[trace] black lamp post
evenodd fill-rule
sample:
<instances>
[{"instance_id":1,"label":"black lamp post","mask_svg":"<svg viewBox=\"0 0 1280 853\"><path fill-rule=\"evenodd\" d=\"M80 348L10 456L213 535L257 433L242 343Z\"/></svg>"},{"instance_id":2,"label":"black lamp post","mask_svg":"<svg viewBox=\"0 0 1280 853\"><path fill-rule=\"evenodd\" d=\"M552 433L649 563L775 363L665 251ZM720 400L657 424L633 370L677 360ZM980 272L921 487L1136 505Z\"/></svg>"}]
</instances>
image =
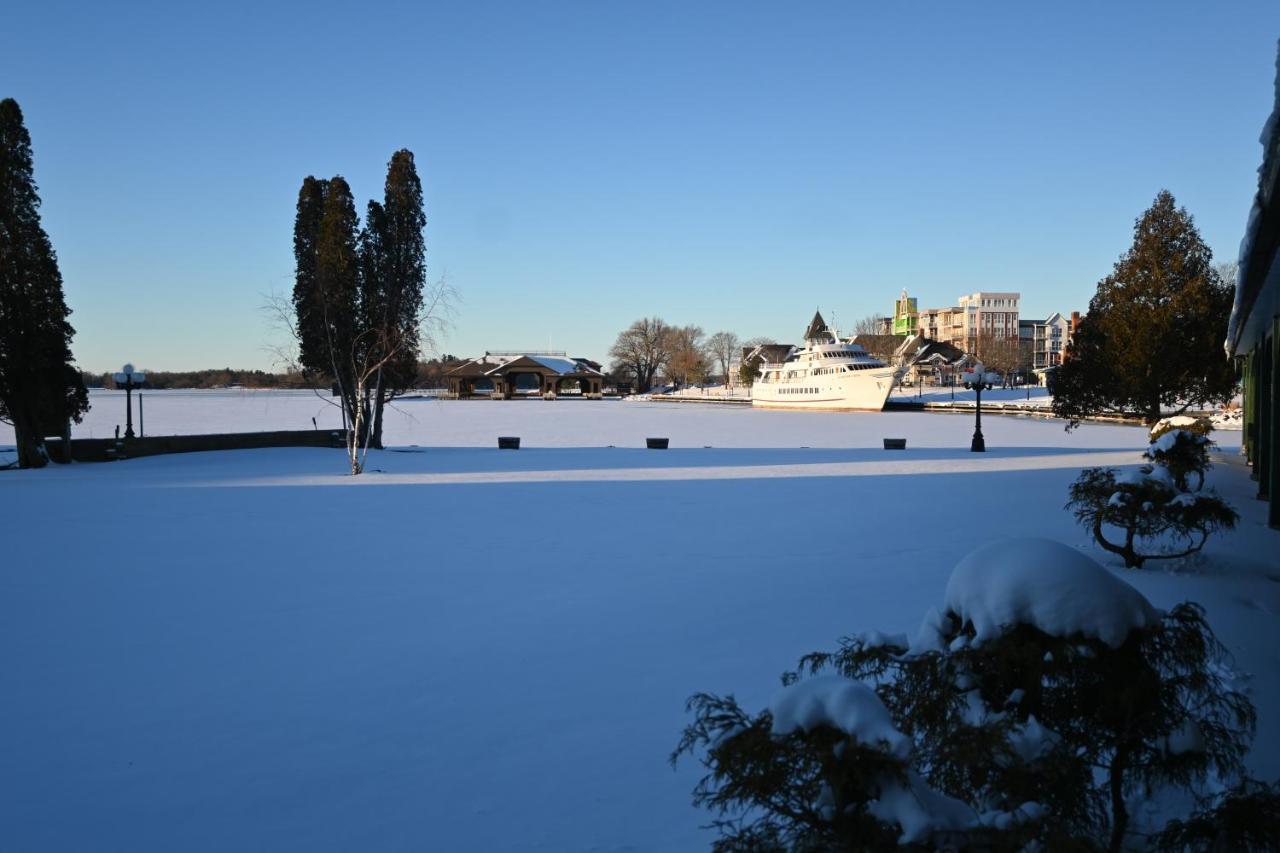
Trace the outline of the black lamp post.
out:
<instances>
[{"instance_id":1,"label":"black lamp post","mask_svg":"<svg viewBox=\"0 0 1280 853\"><path fill-rule=\"evenodd\" d=\"M133 389L139 388L146 378L144 373L136 372L132 364L127 363L122 367L122 371L114 374L114 379L118 387L123 387L126 392L126 425L125 438L133 438L134 434L132 426L131 393Z\"/></svg>"},{"instance_id":2,"label":"black lamp post","mask_svg":"<svg viewBox=\"0 0 1280 853\"><path fill-rule=\"evenodd\" d=\"M971 443L971 452L985 452L985 441L981 429L981 393L985 390L990 390L993 386L990 380L991 374L986 373L983 365L979 363L974 366L973 371L966 373L964 384L966 389L974 390L976 395L976 411L975 430Z\"/></svg>"}]
</instances>

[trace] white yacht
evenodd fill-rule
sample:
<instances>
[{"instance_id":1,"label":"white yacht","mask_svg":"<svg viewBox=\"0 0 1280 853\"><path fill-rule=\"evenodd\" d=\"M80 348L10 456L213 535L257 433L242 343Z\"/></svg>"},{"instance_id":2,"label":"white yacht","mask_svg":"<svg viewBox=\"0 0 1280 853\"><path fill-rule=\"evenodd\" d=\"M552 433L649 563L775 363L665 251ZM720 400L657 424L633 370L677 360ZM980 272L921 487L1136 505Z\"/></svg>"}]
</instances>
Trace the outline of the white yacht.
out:
<instances>
[{"instance_id":1,"label":"white yacht","mask_svg":"<svg viewBox=\"0 0 1280 853\"><path fill-rule=\"evenodd\" d=\"M861 345L841 340L817 312L806 331L804 347L760 347L752 355L761 360L759 375L752 386L752 403L754 407L789 409L841 411L881 411L897 379L897 369L868 354Z\"/></svg>"}]
</instances>

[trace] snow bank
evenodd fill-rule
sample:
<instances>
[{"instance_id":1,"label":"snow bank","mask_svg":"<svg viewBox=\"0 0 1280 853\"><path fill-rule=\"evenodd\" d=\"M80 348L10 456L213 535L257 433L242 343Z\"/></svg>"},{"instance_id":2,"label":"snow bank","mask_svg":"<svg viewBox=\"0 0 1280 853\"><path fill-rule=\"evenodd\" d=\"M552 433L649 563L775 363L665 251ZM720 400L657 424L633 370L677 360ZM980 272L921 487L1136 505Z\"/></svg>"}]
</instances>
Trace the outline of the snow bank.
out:
<instances>
[{"instance_id":1,"label":"snow bank","mask_svg":"<svg viewBox=\"0 0 1280 853\"><path fill-rule=\"evenodd\" d=\"M773 719L771 732L776 735L788 734L798 730L807 732L824 725L849 734L856 742L872 748L883 749L904 760L910 755L910 740L895 728L889 713L873 689L863 683L841 676L816 677L794 683L777 693L768 707Z\"/></svg>"},{"instance_id":2,"label":"snow bank","mask_svg":"<svg viewBox=\"0 0 1280 853\"><path fill-rule=\"evenodd\" d=\"M1100 640L1113 648L1121 645L1132 630L1156 624L1161 614L1136 589L1112 575L1095 560L1057 541L1037 538L1018 538L989 543L968 554L953 570L944 595L946 608L965 622L973 623L977 643L993 638L1017 624L1031 625L1050 635L1062 637L1078 634Z\"/></svg>"},{"instance_id":3,"label":"snow bank","mask_svg":"<svg viewBox=\"0 0 1280 853\"><path fill-rule=\"evenodd\" d=\"M1224 410L1214 413L1210 418L1210 422L1215 430L1243 430L1243 412L1240 408L1231 410Z\"/></svg>"}]
</instances>

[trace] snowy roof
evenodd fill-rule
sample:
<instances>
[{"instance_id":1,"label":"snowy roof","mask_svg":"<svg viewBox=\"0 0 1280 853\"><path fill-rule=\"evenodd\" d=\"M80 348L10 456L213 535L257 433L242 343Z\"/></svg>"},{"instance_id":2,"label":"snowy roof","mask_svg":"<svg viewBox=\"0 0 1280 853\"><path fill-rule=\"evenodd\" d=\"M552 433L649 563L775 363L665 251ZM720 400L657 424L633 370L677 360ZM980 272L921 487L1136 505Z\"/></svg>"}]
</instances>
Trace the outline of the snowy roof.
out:
<instances>
[{"instance_id":1,"label":"snowy roof","mask_svg":"<svg viewBox=\"0 0 1280 853\"><path fill-rule=\"evenodd\" d=\"M1235 298L1225 344L1228 355L1243 356L1260 340L1272 316L1280 311L1280 257L1280 132L1280 53L1278 53L1273 110L1264 125L1259 140L1263 148L1263 158L1259 170L1259 182L1239 251Z\"/></svg>"},{"instance_id":2,"label":"snowy roof","mask_svg":"<svg viewBox=\"0 0 1280 853\"><path fill-rule=\"evenodd\" d=\"M450 370L449 374L458 376L491 375L501 374L513 367L542 368L562 376L602 375L591 360L555 355L509 353L486 353L484 356L472 359Z\"/></svg>"},{"instance_id":3,"label":"snowy roof","mask_svg":"<svg viewBox=\"0 0 1280 853\"><path fill-rule=\"evenodd\" d=\"M783 363L789 358L795 347L789 344L762 344L755 347L743 347L742 359L744 363Z\"/></svg>"},{"instance_id":4,"label":"snowy roof","mask_svg":"<svg viewBox=\"0 0 1280 853\"><path fill-rule=\"evenodd\" d=\"M949 364L958 364L965 359L965 352L949 343L925 338L920 338L915 353L909 360L913 364L931 360L936 360L940 359Z\"/></svg>"},{"instance_id":5,"label":"snowy roof","mask_svg":"<svg viewBox=\"0 0 1280 853\"><path fill-rule=\"evenodd\" d=\"M479 376L487 374L494 369L514 360L515 356L496 356L487 354L478 358L471 359L460 364L448 371L450 375L467 376Z\"/></svg>"},{"instance_id":6,"label":"snowy roof","mask_svg":"<svg viewBox=\"0 0 1280 853\"><path fill-rule=\"evenodd\" d=\"M597 373L597 371L578 360L566 357L546 356L528 356L533 361L561 374L569 374L587 372Z\"/></svg>"},{"instance_id":7,"label":"snowy roof","mask_svg":"<svg viewBox=\"0 0 1280 853\"><path fill-rule=\"evenodd\" d=\"M965 622L971 622L976 632L975 643L990 639L1017 625L1031 625L1052 636L1063 637L1077 634L1097 639L1114 648L1120 646L1133 630L1154 625L1162 616L1143 595L1088 556L1058 541L1036 538L1015 538L990 543L973 551L956 566L947 585L945 600L947 609Z\"/></svg>"}]
</instances>

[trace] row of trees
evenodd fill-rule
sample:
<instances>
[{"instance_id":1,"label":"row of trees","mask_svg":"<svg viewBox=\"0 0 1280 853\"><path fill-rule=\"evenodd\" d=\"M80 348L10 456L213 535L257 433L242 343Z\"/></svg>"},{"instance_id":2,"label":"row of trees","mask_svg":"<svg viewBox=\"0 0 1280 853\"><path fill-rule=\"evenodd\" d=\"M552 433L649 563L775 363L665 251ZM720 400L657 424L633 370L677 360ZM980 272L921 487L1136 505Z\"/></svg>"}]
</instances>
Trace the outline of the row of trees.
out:
<instances>
[{"instance_id":1,"label":"row of trees","mask_svg":"<svg viewBox=\"0 0 1280 853\"><path fill-rule=\"evenodd\" d=\"M384 408L389 402L416 384L421 350L432 345L432 333L446 321L452 293L443 279L429 290L426 286L423 195L412 152L402 148L389 161L383 201L370 201L361 225L348 182L340 175L328 179L304 178L299 194L294 232L295 278L290 311L277 303L276 312L289 328L297 345L296 359L290 359L308 381L318 385L332 383L349 426L348 451L352 474L361 473L368 447L380 447Z\"/></svg>"},{"instance_id":2,"label":"row of trees","mask_svg":"<svg viewBox=\"0 0 1280 853\"><path fill-rule=\"evenodd\" d=\"M19 105L12 99L0 100L0 419L12 425L15 433L19 467L42 467L48 460L43 444L44 436L67 434L71 420L78 421L88 407L88 396L79 372L73 365L70 347L74 330L71 326L56 255L39 217L40 200L34 178L31 141Z\"/></svg>"},{"instance_id":3,"label":"row of trees","mask_svg":"<svg viewBox=\"0 0 1280 853\"><path fill-rule=\"evenodd\" d=\"M611 372L615 380L630 381L641 394L650 391L659 375L678 385L699 384L716 377L727 384L734 384L733 366L739 361L742 348L774 342L765 338L754 338L744 341L731 331L720 331L707 336L702 328L696 325L673 326L656 316L637 320L619 334L609 353L611 360Z\"/></svg>"},{"instance_id":4,"label":"row of trees","mask_svg":"<svg viewBox=\"0 0 1280 853\"><path fill-rule=\"evenodd\" d=\"M305 389L310 387L300 371L286 371L282 373L273 373L260 370L239 370L227 367L219 369L207 369L188 371L159 371L144 369L146 376L145 388L157 390L224 388L230 386L269 389ZM112 389L117 387L113 372L94 374L85 372L81 375L86 387Z\"/></svg>"},{"instance_id":5,"label":"row of trees","mask_svg":"<svg viewBox=\"0 0 1280 853\"><path fill-rule=\"evenodd\" d=\"M254 369L243 370L226 368L183 371L142 370L147 376L146 389L160 390L225 388L231 386L259 389L309 389L316 386L301 370L291 369L276 373ZM462 363L461 359L447 353L415 364L412 388L435 389L444 387L446 372ZM112 389L117 387L112 372L97 374L82 372L82 379L86 387Z\"/></svg>"}]
</instances>

